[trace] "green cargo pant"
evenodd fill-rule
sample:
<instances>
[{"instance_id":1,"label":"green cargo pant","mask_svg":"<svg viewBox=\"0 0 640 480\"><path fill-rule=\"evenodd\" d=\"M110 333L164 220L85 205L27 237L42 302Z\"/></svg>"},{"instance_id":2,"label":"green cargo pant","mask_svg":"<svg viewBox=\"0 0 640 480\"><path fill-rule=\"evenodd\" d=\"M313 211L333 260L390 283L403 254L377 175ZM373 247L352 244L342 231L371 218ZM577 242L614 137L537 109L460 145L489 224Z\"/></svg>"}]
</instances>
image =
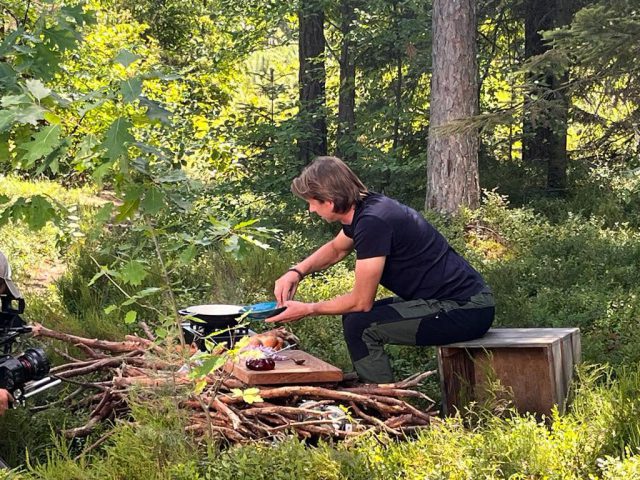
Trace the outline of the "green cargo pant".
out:
<instances>
[{"instance_id":1,"label":"green cargo pant","mask_svg":"<svg viewBox=\"0 0 640 480\"><path fill-rule=\"evenodd\" d=\"M491 292L488 288L465 301L445 300L429 300L419 299L405 301L397 297L376 301L371 311L350 313L343 316L343 326L345 338L353 364L361 380L370 383L392 383L394 379L389 359L384 349L385 344L428 346L440 345L477 338L485 334L493 322L495 311L494 299Z\"/></svg>"}]
</instances>

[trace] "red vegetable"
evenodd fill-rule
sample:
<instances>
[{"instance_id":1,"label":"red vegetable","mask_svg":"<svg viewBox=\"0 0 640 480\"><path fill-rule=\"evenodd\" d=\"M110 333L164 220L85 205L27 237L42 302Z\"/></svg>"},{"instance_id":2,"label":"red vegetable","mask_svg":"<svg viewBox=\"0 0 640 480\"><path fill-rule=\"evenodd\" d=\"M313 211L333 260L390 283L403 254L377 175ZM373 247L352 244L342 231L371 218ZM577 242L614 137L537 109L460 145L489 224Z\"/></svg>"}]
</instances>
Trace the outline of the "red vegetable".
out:
<instances>
[{"instance_id":1,"label":"red vegetable","mask_svg":"<svg viewBox=\"0 0 640 480\"><path fill-rule=\"evenodd\" d=\"M251 370L264 371L273 370L275 367L275 361L271 358L259 358L255 359L248 359L245 363L247 368Z\"/></svg>"}]
</instances>

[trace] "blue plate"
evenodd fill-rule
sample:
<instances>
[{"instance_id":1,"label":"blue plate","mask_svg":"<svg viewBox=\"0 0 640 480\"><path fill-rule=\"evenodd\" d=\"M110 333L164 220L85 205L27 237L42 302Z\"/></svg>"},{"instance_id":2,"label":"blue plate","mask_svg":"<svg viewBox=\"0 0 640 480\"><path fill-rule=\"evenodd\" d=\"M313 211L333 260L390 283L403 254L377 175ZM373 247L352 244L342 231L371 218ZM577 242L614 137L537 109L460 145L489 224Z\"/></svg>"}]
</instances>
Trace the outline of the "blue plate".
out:
<instances>
[{"instance_id":1,"label":"blue plate","mask_svg":"<svg viewBox=\"0 0 640 480\"><path fill-rule=\"evenodd\" d=\"M277 302L263 302L243 307L243 312L249 312L247 317L251 319L262 320L277 315L282 312L287 308L285 307L277 307Z\"/></svg>"}]
</instances>

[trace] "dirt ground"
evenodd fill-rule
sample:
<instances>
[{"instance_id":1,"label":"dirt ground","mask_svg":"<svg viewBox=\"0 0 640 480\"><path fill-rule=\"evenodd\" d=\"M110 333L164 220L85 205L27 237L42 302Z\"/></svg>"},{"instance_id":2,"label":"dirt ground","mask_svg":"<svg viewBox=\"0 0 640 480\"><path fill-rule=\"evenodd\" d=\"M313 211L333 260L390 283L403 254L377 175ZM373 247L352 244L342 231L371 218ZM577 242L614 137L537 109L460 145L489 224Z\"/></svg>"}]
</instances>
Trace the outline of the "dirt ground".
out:
<instances>
[{"instance_id":1,"label":"dirt ground","mask_svg":"<svg viewBox=\"0 0 640 480\"><path fill-rule=\"evenodd\" d=\"M61 261L44 260L40 265L35 266L32 270L21 275L21 279L22 279L20 288L26 291L31 291L40 292L46 290L49 285L53 283L65 273L66 269L66 265Z\"/></svg>"}]
</instances>

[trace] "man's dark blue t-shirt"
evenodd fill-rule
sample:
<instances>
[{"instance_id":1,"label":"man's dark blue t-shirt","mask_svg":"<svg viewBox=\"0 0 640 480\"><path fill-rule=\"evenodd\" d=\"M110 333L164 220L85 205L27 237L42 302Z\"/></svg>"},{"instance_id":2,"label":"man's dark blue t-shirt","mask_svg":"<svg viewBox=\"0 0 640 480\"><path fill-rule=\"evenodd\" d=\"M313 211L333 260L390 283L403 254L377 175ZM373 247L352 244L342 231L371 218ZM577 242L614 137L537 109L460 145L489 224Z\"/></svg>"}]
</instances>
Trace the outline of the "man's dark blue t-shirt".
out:
<instances>
[{"instance_id":1,"label":"man's dark blue t-shirt","mask_svg":"<svg viewBox=\"0 0 640 480\"><path fill-rule=\"evenodd\" d=\"M357 259L362 259L385 256L386 261L380 284L406 300L421 298L442 300L446 299L465 300L482 290L485 286L483 279L448 243L443 236L416 211L392 199L376 193L370 193L356 207L352 223L343 227L344 234L354 240Z\"/></svg>"}]
</instances>

